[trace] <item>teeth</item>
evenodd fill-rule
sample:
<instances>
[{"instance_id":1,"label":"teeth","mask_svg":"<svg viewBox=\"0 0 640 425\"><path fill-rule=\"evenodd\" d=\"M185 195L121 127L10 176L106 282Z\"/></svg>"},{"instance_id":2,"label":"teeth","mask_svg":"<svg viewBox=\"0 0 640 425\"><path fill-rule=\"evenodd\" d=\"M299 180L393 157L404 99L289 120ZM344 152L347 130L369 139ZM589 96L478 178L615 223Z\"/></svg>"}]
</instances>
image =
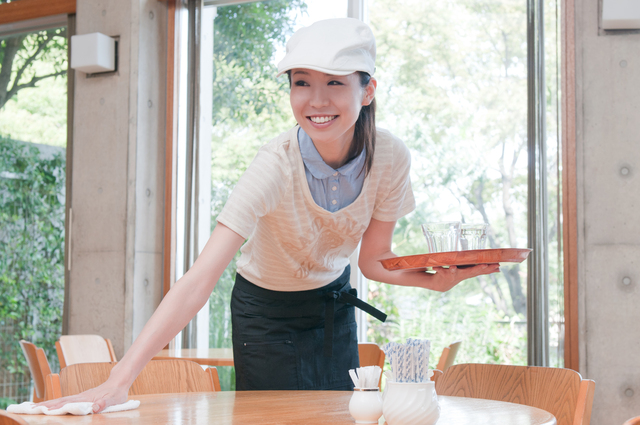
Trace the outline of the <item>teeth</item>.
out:
<instances>
[{"instance_id":1,"label":"teeth","mask_svg":"<svg viewBox=\"0 0 640 425\"><path fill-rule=\"evenodd\" d=\"M319 123L319 124L328 122L336 118L336 116L325 116L323 117L310 117L311 120L315 123Z\"/></svg>"}]
</instances>

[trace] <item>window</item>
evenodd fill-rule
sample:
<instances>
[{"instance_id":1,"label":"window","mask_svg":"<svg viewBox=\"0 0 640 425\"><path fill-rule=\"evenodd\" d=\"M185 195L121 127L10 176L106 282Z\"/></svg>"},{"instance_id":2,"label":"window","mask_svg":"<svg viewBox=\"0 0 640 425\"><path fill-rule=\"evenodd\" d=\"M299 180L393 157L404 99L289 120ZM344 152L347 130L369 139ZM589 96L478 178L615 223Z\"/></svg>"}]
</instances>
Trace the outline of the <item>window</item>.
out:
<instances>
[{"instance_id":1,"label":"window","mask_svg":"<svg viewBox=\"0 0 640 425\"><path fill-rule=\"evenodd\" d=\"M24 356L18 343L19 339L27 339L44 348L46 353L55 354L54 344L62 331L62 316L65 276L65 213L67 122L67 19L66 15L38 21L27 21L25 25L0 26L0 55L3 59L1 66L11 67L11 72L0 69L0 244L0 344L0 409L9 403L29 400L31 381ZM48 359L55 369L58 359L52 356ZM30 24L39 28L27 32Z\"/></svg>"}]
</instances>

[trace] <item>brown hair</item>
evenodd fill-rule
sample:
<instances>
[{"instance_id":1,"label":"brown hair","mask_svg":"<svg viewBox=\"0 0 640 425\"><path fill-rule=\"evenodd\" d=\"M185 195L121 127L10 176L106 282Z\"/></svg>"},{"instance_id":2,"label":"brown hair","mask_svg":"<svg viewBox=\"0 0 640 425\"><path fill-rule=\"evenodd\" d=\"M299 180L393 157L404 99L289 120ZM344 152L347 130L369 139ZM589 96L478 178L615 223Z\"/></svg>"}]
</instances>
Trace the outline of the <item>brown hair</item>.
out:
<instances>
[{"instance_id":1,"label":"brown hair","mask_svg":"<svg viewBox=\"0 0 640 425\"><path fill-rule=\"evenodd\" d=\"M365 161L365 176L368 174L372 166L376 139L375 114L376 108L376 102L375 97L369 105L362 106L357 120L355 124L354 136L349 153L349 159L353 158L360 154L366 148ZM361 85L364 88L370 83L371 77L368 73L363 72L359 72Z\"/></svg>"},{"instance_id":2,"label":"brown hair","mask_svg":"<svg viewBox=\"0 0 640 425\"><path fill-rule=\"evenodd\" d=\"M348 161L356 157L361 153L363 149L366 149L365 160L365 175L368 174L372 166L376 140L375 114L376 108L376 101L375 97L369 105L362 106L357 120L355 124L354 135L349 151L348 157ZM358 71L360 78L361 87L364 88L371 82L371 77L367 72ZM287 73L289 81L289 86L291 86L291 73L290 69Z\"/></svg>"}]
</instances>

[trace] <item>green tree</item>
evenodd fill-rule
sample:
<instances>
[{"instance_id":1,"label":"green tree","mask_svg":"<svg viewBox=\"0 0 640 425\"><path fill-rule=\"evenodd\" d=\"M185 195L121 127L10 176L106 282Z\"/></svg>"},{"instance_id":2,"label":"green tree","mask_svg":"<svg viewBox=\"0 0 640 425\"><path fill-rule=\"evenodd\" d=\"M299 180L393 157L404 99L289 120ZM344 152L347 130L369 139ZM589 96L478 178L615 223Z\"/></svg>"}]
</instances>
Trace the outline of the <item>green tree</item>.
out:
<instances>
[{"instance_id":1,"label":"green tree","mask_svg":"<svg viewBox=\"0 0 640 425\"><path fill-rule=\"evenodd\" d=\"M58 28L13 36L0 40L0 109L21 90L28 88L36 87L38 82L49 78L65 75L67 68L67 28ZM42 72L35 65L46 61L50 66Z\"/></svg>"},{"instance_id":2,"label":"green tree","mask_svg":"<svg viewBox=\"0 0 640 425\"><path fill-rule=\"evenodd\" d=\"M286 90L286 81L276 82L274 78L276 68L272 62L277 48L283 46L287 38L293 31L296 13L302 13L307 9L304 0L276 0L220 7L217 10L217 15L214 21L214 73L213 96L213 126L231 119L237 124L247 123L249 119L262 114L283 114L277 106L283 90Z\"/></svg>"}]
</instances>

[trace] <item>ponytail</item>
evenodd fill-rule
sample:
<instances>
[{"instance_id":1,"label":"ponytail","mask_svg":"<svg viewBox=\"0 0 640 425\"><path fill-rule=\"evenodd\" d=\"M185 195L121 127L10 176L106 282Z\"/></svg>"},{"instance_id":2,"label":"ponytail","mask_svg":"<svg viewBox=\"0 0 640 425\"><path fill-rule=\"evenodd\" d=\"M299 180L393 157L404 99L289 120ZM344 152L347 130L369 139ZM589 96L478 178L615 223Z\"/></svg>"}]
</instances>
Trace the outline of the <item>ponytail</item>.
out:
<instances>
[{"instance_id":1,"label":"ponytail","mask_svg":"<svg viewBox=\"0 0 640 425\"><path fill-rule=\"evenodd\" d=\"M365 176L371 170L375 148L376 136L375 116L376 106L375 97L370 104L362 107L360 111L359 116L355 124L354 136L349 153L349 159L354 158L361 153L364 148L366 152L365 157L365 168L364 166ZM358 72L360 76L360 83L363 88L370 84L371 76L364 72Z\"/></svg>"}]
</instances>

